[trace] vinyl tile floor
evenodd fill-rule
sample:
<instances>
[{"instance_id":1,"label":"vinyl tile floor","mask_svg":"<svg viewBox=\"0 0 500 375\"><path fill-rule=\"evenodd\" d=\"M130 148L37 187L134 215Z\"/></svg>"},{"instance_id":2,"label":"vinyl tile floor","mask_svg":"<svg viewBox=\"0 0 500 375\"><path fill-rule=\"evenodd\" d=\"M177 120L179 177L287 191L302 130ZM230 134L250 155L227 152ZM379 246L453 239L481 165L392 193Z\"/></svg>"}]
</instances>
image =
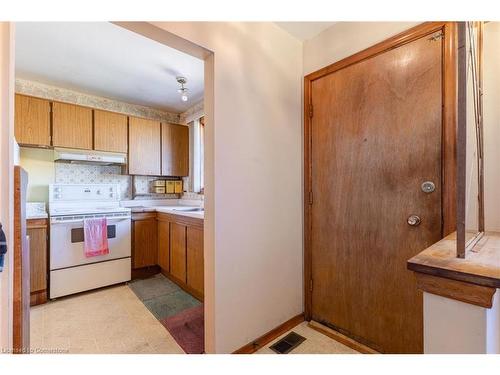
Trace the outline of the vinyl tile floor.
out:
<instances>
[{"instance_id":1,"label":"vinyl tile floor","mask_svg":"<svg viewBox=\"0 0 500 375\"><path fill-rule=\"evenodd\" d=\"M271 346L289 333L293 331L306 338L307 339L287 354L358 354L360 353L340 343L317 331L309 327L307 322L303 322L292 329L260 349L255 354L277 354L269 348Z\"/></svg>"},{"instance_id":2,"label":"vinyl tile floor","mask_svg":"<svg viewBox=\"0 0 500 375\"><path fill-rule=\"evenodd\" d=\"M31 308L30 337L32 352L40 354L46 353L53 354L63 353L84 354L152 354L156 353L173 354L185 353L154 315L170 316L186 308L196 306L199 302L183 295L177 286L166 283L160 277L144 283L133 282L128 285L119 285L62 298ZM289 354L354 354L358 352L308 327L307 322L303 322L264 347L259 350L256 354L275 354L269 347L292 330L307 339ZM166 307L160 303L167 295L174 296Z\"/></svg>"},{"instance_id":3,"label":"vinyl tile floor","mask_svg":"<svg viewBox=\"0 0 500 375\"><path fill-rule=\"evenodd\" d=\"M137 296L157 319L161 320L177 314L184 310L199 306L201 303L174 283L161 274L158 274L152 277L144 279L138 279L129 283L129 286Z\"/></svg>"},{"instance_id":4,"label":"vinyl tile floor","mask_svg":"<svg viewBox=\"0 0 500 375\"><path fill-rule=\"evenodd\" d=\"M31 348L32 353L119 354L162 353L183 354L184 352L169 333L134 293L129 285L119 285L62 298L31 308L30 334ZM147 292L150 296L156 294L153 286Z\"/></svg>"}]
</instances>

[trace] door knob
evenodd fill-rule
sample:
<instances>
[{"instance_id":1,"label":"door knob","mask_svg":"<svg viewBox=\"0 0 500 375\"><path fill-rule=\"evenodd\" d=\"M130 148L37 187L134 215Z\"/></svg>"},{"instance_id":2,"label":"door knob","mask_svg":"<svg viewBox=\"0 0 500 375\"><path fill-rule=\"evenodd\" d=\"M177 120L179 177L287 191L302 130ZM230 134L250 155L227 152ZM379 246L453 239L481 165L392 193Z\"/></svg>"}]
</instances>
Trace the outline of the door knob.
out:
<instances>
[{"instance_id":1,"label":"door knob","mask_svg":"<svg viewBox=\"0 0 500 375\"><path fill-rule=\"evenodd\" d=\"M423 192L427 193L431 193L435 191L435 184L431 181L426 181L422 183L421 188Z\"/></svg>"},{"instance_id":2,"label":"door knob","mask_svg":"<svg viewBox=\"0 0 500 375\"><path fill-rule=\"evenodd\" d=\"M419 216L415 215L410 215L407 220L407 223L411 226L418 226L421 222L421 218Z\"/></svg>"}]
</instances>

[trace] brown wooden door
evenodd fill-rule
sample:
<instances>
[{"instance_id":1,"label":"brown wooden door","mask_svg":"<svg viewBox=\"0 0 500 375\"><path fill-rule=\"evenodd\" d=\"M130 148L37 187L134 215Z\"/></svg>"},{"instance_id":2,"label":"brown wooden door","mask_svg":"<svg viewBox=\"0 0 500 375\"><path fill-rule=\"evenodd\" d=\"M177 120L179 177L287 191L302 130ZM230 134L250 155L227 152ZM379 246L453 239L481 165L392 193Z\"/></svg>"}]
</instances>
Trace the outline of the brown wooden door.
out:
<instances>
[{"instance_id":1,"label":"brown wooden door","mask_svg":"<svg viewBox=\"0 0 500 375\"><path fill-rule=\"evenodd\" d=\"M15 96L15 138L18 143L24 145L30 145L48 147L50 146L50 102L46 100L17 94Z\"/></svg>"},{"instance_id":2,"label":"brown wooden door","mask_svg":"<svg viewBox=\"0 0 500 375\"><path fill-rule=\"evenodd\" d=\"M162 176L189 176L189 129L187 126L162 123L162 144L161 148L162 162Z\"/></svg>"},{"instance_id":3,"label":"brown wooden door","mask_svg":"<svg viewBox=\"0 0 500 375\"><path fill-rule=\"evenodd\" d=\"M406 270L406 260L441 238L441 188L442 80L442 41L438 38L432 41L428 35L417 40L360 61L312 81L310 94L314 111L311 123L311 178L312 204L310 214L310 236L312 291L311 318L336 329L381 352L394 353L421 353L423 348L422 295L417 289L412 273ZM425 194L420 187L425 180L435 183L435 192ZM406 220L412 213L422 218L419 226L410 226Z\"/></svg>"},{"instance_id":4,"label":"brown wooden door","mask_svg":"<svg viewBox=\"0 0 500 375\"><path fill-rule=\"evenodd\" d=\"M127 116L122 114L98 110L94 110L94 149L100 151L117 152L126 153L128 150L128 120Z\"/></svg>"},{"instance_id":5,"label":"brown wooden door","mask_svg":"<svg viewBox=\"0 0 500 375\"><path fill-rule=\"evenodd\" d=\"M60 147L83 149L90 150L93 148L92 128L92 109L70 104L54 102L52 107L53 113L53 146Z\"/></svg>"},{"instance_id":6,"label":"brown wooden door","mask_svg":"<svg viewBox=\"0 0 500 375\"><path fill-rule=\"evenodd\" d=\"M159 176L161 173L160 161L161 163L161 151L160 147L161 143L161 124L157 121L139 118L129 117L129 174L140 175L150 175Z\"/></svg>"}]
</instances>

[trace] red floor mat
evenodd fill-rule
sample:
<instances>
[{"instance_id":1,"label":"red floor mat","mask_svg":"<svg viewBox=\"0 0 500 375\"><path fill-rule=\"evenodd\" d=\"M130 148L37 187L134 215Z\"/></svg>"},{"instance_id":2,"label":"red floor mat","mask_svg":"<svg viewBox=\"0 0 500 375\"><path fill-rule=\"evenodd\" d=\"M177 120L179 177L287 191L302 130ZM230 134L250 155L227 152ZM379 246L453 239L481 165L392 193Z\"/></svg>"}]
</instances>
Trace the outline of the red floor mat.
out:
<instances>
[{"instance_id":1,"label":"red floor mat","mask_svg":"<svg viewBox=\"0 0 500 375\"><path fill-rule=\"evenodd\" d=\"M164 319L160 321L166 328L185 352L189 354L200 354L204 353L204 309L202 305L185 310L173 316Z\"/></svg>"}]
</instances>

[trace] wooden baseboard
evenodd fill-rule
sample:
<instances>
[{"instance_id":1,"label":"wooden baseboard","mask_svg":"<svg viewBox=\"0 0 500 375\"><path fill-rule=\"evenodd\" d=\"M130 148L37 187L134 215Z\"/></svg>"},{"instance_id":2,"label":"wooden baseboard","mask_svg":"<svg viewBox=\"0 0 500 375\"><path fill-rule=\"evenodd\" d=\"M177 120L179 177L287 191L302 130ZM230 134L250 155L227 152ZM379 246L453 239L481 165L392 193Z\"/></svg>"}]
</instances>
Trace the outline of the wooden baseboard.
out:
<instances>
[{"instance_id":1,"label":"wooden baseboard","mask_svg":"<svg viewBox=\"0 0 500 375\"><path fill-rule=\"evenodd\" d=\"M47 301L47 290L41 290L43 291L32 292L30 296L30 306L34 306L46 303Z\"/></svg>"},{"instance_id":2,"label":"wooden baseboard","mask_svg":"<svg viewBox=\"0 0 500 375\"><path fill-rule=\"evenodd\" d=\"M359 352L363 354L380 354L380 353L371 348L360 343L354 340L353 339L323 325L314 321L310 321L308 325L311 328L329 337L334 340Z\"/></svg>"},{"instance_id":3,"label":"wooden baseboard","mask_svg":"<svg viewBox=\"0 0 500 375\"><path fill-rule=\"evenodd\" d=\"M304 321L304 314L302 313L292 318L258 338L252 342L244 346L233 352L233 354L251 354L255 352L288 331Z\"/></svg>"}]
</instances>

